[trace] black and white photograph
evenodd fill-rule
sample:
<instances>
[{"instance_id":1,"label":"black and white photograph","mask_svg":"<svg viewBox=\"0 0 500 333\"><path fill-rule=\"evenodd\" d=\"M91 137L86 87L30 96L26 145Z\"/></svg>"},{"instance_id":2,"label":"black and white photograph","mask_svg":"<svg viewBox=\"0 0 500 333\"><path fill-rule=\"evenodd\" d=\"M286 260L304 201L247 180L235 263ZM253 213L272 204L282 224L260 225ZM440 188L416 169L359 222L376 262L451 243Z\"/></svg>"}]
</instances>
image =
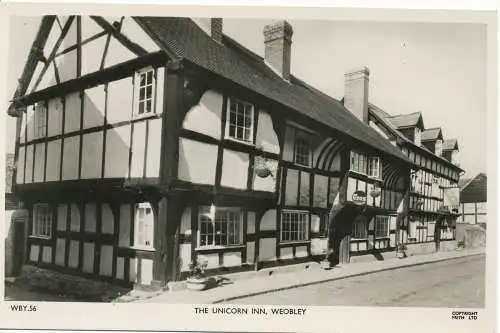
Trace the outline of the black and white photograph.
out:
<instances>
[{"instance_id":1,"label":"black and white photograph","mask_svg":"<svg viewBox=\"0 0 500 333\"><path fill-rule=\"evenodd\" d=\"M197 304L193 312L223 315L305 315L308 307L449 308L448 320L477 316L486 306L487 241L497 242L491 226L496 223L488 197L488 176L496 178L496 168L489 167L488 94L488 25L471 22L393 21L289 18L284 10L282 16L255 18L148 15L54 15L47 13L9 16L8 27L5 118L4 302L49 302L169 305Z\"/></svg>"}]
</instances>

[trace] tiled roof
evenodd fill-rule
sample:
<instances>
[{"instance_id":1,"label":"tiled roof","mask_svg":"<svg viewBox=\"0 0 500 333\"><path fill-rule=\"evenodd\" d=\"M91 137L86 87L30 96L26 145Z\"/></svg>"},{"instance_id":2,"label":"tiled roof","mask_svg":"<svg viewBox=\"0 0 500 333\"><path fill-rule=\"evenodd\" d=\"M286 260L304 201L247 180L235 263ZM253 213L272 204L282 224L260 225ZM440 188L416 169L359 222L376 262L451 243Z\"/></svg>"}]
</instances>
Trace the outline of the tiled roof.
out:
<instances>
[{"instance_id":1,"label":"tiled roof","mask_svg":"<svg viewBox=\"0 0 500 333\"><path fill-rule=\"evenodd\" d=\"M429 129L425 129L421 134L421 141L434 141L443 138L441 128L431 128Z\"/></svg>"},{"instance_id":2,"label":"tiled roof","mask_svg":"<svg viewBox=\"0 0 500 333\"><path fill-rule=\"evenodd\" d=\"M5 193L11 193L12 191L12 180L14 169L14 154L10 153L6 153L6 161L5 184Z\"/></svg>"},{"instance_id":3,"label":"tiled roof","mask_svg":"<svg viewBox=\"0 0 500 333\"><path fill-rule=\"evenodd\" d=\"M224 38L222 43L216 42L209 36L194 22L188 18L154 17L135 17L136 21L157 41L167 54L173 54L248 89L298 112L314 120L324 124L351 137L397 158L408 162L407 157L378 133L366 124L362 122L346 109L341 102L321 92L293 76L289 82L285 81L268 66L261 57L240 46L233 40Z\"/></svg>"},{"instance_id":4,"label":"tiled roof","mask_svg":"<svg viewBox=\"0 0 500 333\"><path fill-rule=\"evenodd\" d=\"M465 184L463 186L460 191L460 201L465 203L472 202L487 202L487 175L484 173L479 173L478 175Z\"/></svg>"},{"instance_id":5,"label":"tiled roof","mask_svg":"<svg viewBox=\"0 0 500 333\"><path fill-rule=\"evenodd\" d=\"M458 149L458 143L457 139L448 139L443 142L443 150L454 150Z\"/></svg>"},{"instance_id":6,"label":"tiled roof","mask_svg":"<svg viewBox=\"0 0 500 333\"><path fill-rule=\"evenodd\" d=\"M422 120L422 117L420 112L415 112L413 113L400 115L390 116L386 116L389 120L397 129L407 127L414 127L418 125Z\"/></svg>"}]
</instances>

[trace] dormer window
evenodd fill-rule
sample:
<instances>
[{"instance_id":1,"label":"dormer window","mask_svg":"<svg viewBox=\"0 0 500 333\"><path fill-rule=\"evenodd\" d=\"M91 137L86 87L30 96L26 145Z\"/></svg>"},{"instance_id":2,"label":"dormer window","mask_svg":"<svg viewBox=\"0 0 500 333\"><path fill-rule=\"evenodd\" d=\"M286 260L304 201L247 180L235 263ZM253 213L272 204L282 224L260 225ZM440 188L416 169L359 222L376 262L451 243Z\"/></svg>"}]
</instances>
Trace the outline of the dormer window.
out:
<instances>
[{"instance_id":1,"label":"dormer window","mask_svg":"<svg viewBox=\"0 0 500 333\"><path fill-rule=\"evenodd\" d=\"M228 100L227 120L226 129L226 137L232 139L248 143L253 143L254 110L253 105L236 99L232 98Z\"/></svg>"},{"instance_id":2,"label":"dormer window","mask_svg":"<svg viewBox=\"0 0 500 333\"><path fill-rule=\"evenodd\" d=\"M443 148L443 141L441 140L437 140L435 143L435 155L440 156L442 156Z\"/></svg>"},{"instance_id":3,"label":"dormer window","mask_svg":"<svg viewBox=\"0 0 500 333\"><path fill-rule=\"evenodd\" d=\"M150 115L154 113L154 102L155 74L153 68L146 68L136 73L135 84L135 94L136 106L134 112L134 117L141 117L146 115Z\"/></svg>"},{"instance_id":4,"label":"dormer window","mask_svg":"<svg viewBox=\"0 0 500 333\"><path fill-rule=\"evenodd\" d=\"M420 146L421 144L421 129L418 127L415 128L414 141L415 145Z\"/></svg>"}]
</instances>

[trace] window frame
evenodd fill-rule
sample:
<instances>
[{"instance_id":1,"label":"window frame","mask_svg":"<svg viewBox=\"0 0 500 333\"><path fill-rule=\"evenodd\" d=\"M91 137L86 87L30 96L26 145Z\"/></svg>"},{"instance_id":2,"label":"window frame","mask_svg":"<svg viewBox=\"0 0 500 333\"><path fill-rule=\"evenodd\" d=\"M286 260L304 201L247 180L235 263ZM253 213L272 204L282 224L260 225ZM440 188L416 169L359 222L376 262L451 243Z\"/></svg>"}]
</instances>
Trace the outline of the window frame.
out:
<instances>
[{"instance_id":1,"label":"window frame","mask_svg":"<svg viewBox=\"0 0 500 333\"><path fill-rule=\"evenodd\" d=\"M134 228L134 235L132 247L138 249L150 251L154 251L155 249L154 243L155 239L155 215L154 210L152 206L149 202L139 202L134 205L134 214L133 218ZM150 214L152 214L151 219L152 217L151 224L152 222L151 228L152 232L151 237L151 245L139 244L139 227L140 221L138 216L140 209L144 209L144 220L147 224L146 213L146 208L151 210ZM143 231L145 240L148 233L145 227ZM146 227L146 225L143 226Z\"/></svg>"},{"instance_id":2,"label":"window frame","mask_svg":"<svg viewBox=\"0 0 500 333\"><path fill-rule=\"evenodd\" d=\"M54 212L50 204L46 203L35 203L32 208L32 224L30 233L30 237L48 239L52 239L53 235ZM38 221L38 211L39 209L44 209L45 213L49 213L49 221L44 221L41 226L39 223L42 221ZM44 231L48 231L45 234ZM42 232L39 231L42 229Z\"/></svg>"},{"instance_id":3,"label":"window frame","mask_svg":"<svg viewBox=\"0 0 500 333\"><path fill-rule=\"evenodd\" d=\"M390 233L390 216L386 215L376 215L374 218L374 236L376 239L387 238L389 237ZM380 221L380 219L385 219L384 226L385 224L385 232L383 235L377 234L379 230L378 226Z\"/></svg>"},{"instance_id":4,"label":"window frame","mask_svg":"<svg viewBox=\"0 0 500 333\"><path fill-rule=\"evenodd\" d=\"M351 239L354 240L367 240L369 235L368 236L368 232L369 224L370 222L366 216L362 215L360 215L353 221L351 231ZM359 234L355 231L361 230L361 228L358 228L357 225L362 223L360 222L363 222L364 227L362 229L365 237L357 237Z\"/></svg>"},{"instance_id":5,"label":"window frame","mask_svg":"<svg viewBox=\"0 0 500 333\"><path fill-rule=\"evenodd\" d=\"M367 154L362 153L358 150L350 150L349 171L364 175L367 175L368 163L368 158ZM363 166L364 166L363 170L360 170L360 167L361 163L359 162L364 162ZM356 160L355 163L353 166L353 157ZM356 167L354 169L355 164Z\"/></svg>"},{"instance_id":6,"label":"window frame","mask_svg":"<svg viewBox=\"0 0 500 333\"><path fill-rule=\"evenodd\" d=\"M312 138L311 134L305 131L295 128L294 145L293 157L294 161L295 164L301 166L309 168L312 166ZM297 158L297 153L298 141L299 139L303 139L307 144L307 164L301 163L303 161L298 161Z\"/></svg>"},{"instance_id":7,"label":"window frame","mask_svg":"<svg viewBox=\"0 0 500 333\"><path fill-rule=\"evenodd\" d=\"M309 229L310 216L309 211L305 210L283 209L280 213L280 231L279 240L280 244L289 244L309 242L310 240L310 227ZM283 225L284 223L284 214L295 214L306 217L304 221L300 221L301 223L305 223L305 238L300 240L298 236L296 240L284 240L284 231L285 229ZM296 230L286 230L286 232L297 232L297 236L301 234L301 230L297 225ZM296 221L299 221L298 217ZM294 221L290 221L290 223L292 222Z\"/></svg>"},{"instance_id":8,"label":"window frame","mask_svg":"<svg viewBox=\"0 0 500 333\"><path fill-rule=\"evenodd\" d=\"M212 229L212 244L205 245L201 245L202 233L202 228L201 227L202 223L211 223L209 222L204 222L201 220L204 214L210 211L210 206L200 206L198 209L198 214L197 219L198 223L197 240L197 245L196 249L200 250L209 249L222 249L238 247L244 247L243 231L244 233L243 226L244 210L239 207L224 206L226 207L216 207L215 213L220 212L229 212L238 213L239 217L237 221L235 221L239 224L238 243L232 244L228 244L228 238L229 232L227 231L228 227L226 221L226 244L224 245L219 244L215 244L216 230L214 226ZM215 225L215 221L210 222ZM205 235L209 235L208 233Z\"/></svg>"},{"instance_id":9,"label":"window frame","mask_svg":"<svg viewBox=\"0 0 500 333\"><path fill-rule=\"evenodd\" d=\"M136 71L134 77L134 84L133 119L138 119L150 116L156 114L156 102L157 80L157 72L156 68L149 66ZM140 92L143 87L146 92L148 87L151 87L151 97L147 99L145 91L145 98L143 99L140 98ZM148 101L150 101L151 109L149 112L144 111L143 113L139 113L141 103L145 103L146 106ZM143 86L141 84L141 76L146 74L146 84ZM152 83L148 84L147 79L147 74L152 72L151 82Z\"/></svg>"},{"instance_id":10,"label":"window frame","mask_svg":"<svg viewBox=\"0 0 500 333\"><path fill-rule=\"evenodd\" d=\"M48 113L47 115L48 110L46 102L38 102L33 106L34 115L33 128L34 126L33 134L33 138L36 139L43 138L47 136L48 126ZM41 133L38 132L41 130Z\"/></svg>"},{"instance_id":11,"label":"window frame","mask_svg":"<svg viewBox=\"0 0 500 333\"><path fill-rule=\"evenodd\" d=\"M378 156L368 156L367 159L367 176L371 178L378 179L380 180L382 177L382 159ZM377 164L377 175L375 175L371 174L371 168L370 168L372 160L376 160L377 161L376 166Z\"/></svg>"},{"instance_id":12,"label":"window frame","mask_svg":"<svg viewBox=\"0 0 500 333\"><path fill-rule=\"evenodd\" d=\"M230 140L249 145L254 145L255 119L255 107L253 103L247 102L237 98L233 97L228 97L227 100L226 112L225 129L224 138ZM245 112L243 117L245 118L246 106L250 106L250 117L249 136L249 140L241 139L237 138L238 128L237 122L238 114L238 108L236 108L236 113L235 120L236 118L235 131L235 136L230 136L231 116L231 106L233 102L243 104ZM245 133L246 128L243 124L243 133Z\"/></svg>"}]
</instances>

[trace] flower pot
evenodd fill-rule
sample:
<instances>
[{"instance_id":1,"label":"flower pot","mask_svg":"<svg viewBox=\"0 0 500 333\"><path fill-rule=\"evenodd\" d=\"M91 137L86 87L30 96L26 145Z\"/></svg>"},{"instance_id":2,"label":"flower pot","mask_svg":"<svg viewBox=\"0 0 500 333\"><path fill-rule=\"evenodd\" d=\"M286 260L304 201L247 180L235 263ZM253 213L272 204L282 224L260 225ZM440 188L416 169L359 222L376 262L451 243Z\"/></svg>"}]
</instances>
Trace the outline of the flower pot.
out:
<instances>
[{"instance_id":1,"label":"flower pot","mask_svg":"<svg viewBox=\"0 0 500 333\"><path fill-rule=\"evenodd\" d=\"M208 280L208 278L204 277L188 277L187 280L187 288L190 290L201 291L205 289L206 289Z\"/></svg>"}]
</instances>

